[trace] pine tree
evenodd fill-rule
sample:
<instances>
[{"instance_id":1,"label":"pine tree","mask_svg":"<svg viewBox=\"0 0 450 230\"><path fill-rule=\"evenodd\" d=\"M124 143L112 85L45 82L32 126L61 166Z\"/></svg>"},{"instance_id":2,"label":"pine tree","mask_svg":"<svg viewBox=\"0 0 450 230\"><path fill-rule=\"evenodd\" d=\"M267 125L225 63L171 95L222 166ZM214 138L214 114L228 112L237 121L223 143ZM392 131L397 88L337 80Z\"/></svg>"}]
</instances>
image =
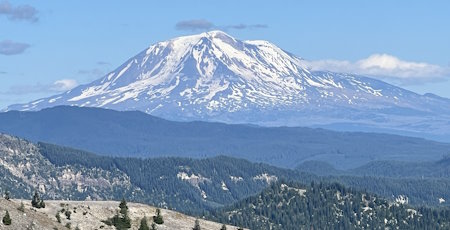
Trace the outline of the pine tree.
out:
<instances>
[{"instance_id":1,"label":"pine tree","mask_svg":"<svg viewBox=\"0 0 450 230\"><path fill-rule=\"evenodd\" d=\"M6 225L11 225L12 220L11 219L8 211L6 211L6 213L2 220L3 224Z\"/></svg>"},{"instance_id":2,"label":"pine tree","mask_svg":"<svg viewBox=\"0 0 450 230\"><path fill-rule=\"evenodd\" d=\"M18 211L25 212L25 207L23 202L21 202L20 206L16 209L20 210Z\"/></svg>"},{"instance_id":3,"label":"pine tree","mask_svg":"<svg viewBox=\"0 0 450 230\"><path fill-rule=\"evenodd\" d=\"M40 197L37 191L36 190L33 196L32 201L31 200L32 207L39 208L40 201Z\"/></svg>"},{"instance_id":4,"label":"pine tree","mask_svg":"<svg viewBox=\"0 0 450 230\"><path fill-rule=\"evenodd\" d=\"M61 217L59 212L57 212L55 216L56 220L57 218L58 223L61 223Z\"/></svg>"},{"instance_id":5,"label":"pine tree","mask_svg":"<svg viewBox=\"0 0 450 230\"><path fill-rule=\"evenodd\" d=\"M4 198L9 201L10 199L10 195L9 191L5 191L5 193Z\"/></svg>"},{"instance_id":6,"label":"pine tree","mask_svg":"<svg viewBox=\"0 0 450 230\"><path fill-rule=\"evenodd\" d=\"M226 230L227 229L225 224L223 224L220 230Z\"/></svg>"},{"instance_id":7,"label":"pine tree","mask_svg":"<svg viewBox=\"0 0 450 230\"><path fill-rule=\"evenodd\" d=\"M198 218L197 220L196 218L195 223L193 230L201 230L200 224Z\"/></svg>"},{"instance_id":8,"label":"pine tree","mask_svg":"<svg viewBox=\"0 0 450 230\"><path fill-rule=\"evenodd\" d=\"M116 229L127 229L131 228L131 220L128 215L128 208L126 200L123 198L119 205L120 210L119 211L112 219L112 222Z\"/></svg>"},{"instance_id":9,"label":"pine tree","mask_svg":"<svg viewBox=\"0 0 450 230\"><path fill-rule=\"evenodd\" d=\"M150 230L149 226L148 225L146 217L145 217L141 219L140 225L138 230Z\"/></svg>"},{"instance_id":10,"label":"pine tree","mask_svg":"<svg viewBox=\"0 0 450 230\"><path fill-rule=\"evenodd\" d=\"M69 220L71 219L71 211L70 210L66 210L65 213L66 219Z\"/></svg>"},{"instance_id":11,"label":"pine tree","mask_svg":"<svg viewBox=\"0 0 450 230\"><path fill-rule=\"evenodd\" d=\"M164 222L163 218L161 214L161 211L158 207L156 210L156 216L153 217L153 220L155 223L160 225L164 223Z\"/></svg>"},{"instance_id":12,"label":"pine tree","mask_svg":"<svg viewBox=\"0 0 450 230\"><path fill-rule=\"evenodd\" d=\"M44 200L41 200L39 204L40 209L41 208L45 208L46 206Z\"/></svg>"},{"instance_id":13,"label":"pine tree","mask_svg":"<svg viewBox=\"0 0 450 230\"><path fill-rule=\"evenodd\" d=\"M123 216L129 215L128 214L128 209L126 200L123 198L119 205L120 211L120 212L122 215Z\"/></svg>"},{"instance_id":14,"label":"pine tree","mask_svg":"<svg viewBox=\"0 0 450 230\"><path fill-rule=\"evenodd\" d=\"M32 199L31 204L32 202L32 207L39 208L37 209L41 208L45 208L45 202L42 200L41 199L37 191L35 191L35 192Z\"/></svg>"}]
</instances>

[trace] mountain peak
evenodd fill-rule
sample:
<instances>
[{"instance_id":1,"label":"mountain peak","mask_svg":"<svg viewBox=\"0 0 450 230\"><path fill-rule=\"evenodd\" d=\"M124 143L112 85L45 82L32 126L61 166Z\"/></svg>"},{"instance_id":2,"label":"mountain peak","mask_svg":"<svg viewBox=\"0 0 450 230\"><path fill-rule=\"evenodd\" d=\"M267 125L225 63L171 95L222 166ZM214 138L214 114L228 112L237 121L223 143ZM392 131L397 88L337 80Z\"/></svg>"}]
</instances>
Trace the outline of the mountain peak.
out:
<instances>
[{"instance_id":1,"label":"mountain peak","mask_svg":"<svg viewBox=\"0 0 450 230\"><path fill-rule=\"evenodd\" d=\"M188 44L191 46L193 46L203 41L208 40L212 42L217 39L227 43L234 43L238 41L233 37L222 31L218 30L214 30L212 31L204 32L199 34L189 35L174 38L168 41L164 41L157 44L169 44L167 43L175 44L180 43L184 44Z\"/></svg>"},{"instance_id":2,"label":"mountain peak","mask_svg":"<svg viewBox=\"0 0 450 230\"><path fill-rule=\"evenodd\" d=\"M180 37L157 43L128 60L123 64L102 78L58 95L34 101L28 104L11 106L6 110L34 110L61 105L99 107L120 110L138 110L167 119L180 120L198 120L219 121L233 123L251 123L261 125L287 125L292 126L355 122L375 126L380 125L392 128L409 129L414 132L443 132L448 126L448 118L435 119L443 114L450 116L449 101L437 98L430 100L430 96L422 96L378 80L354 75L326 72L310 72L304 65L301 59L283 50L270 42L261 40L243 41L236 39L222 31L215 30L194 35ZM433 119L433 124L420 126L420 131L410 123L425 119L425 114L437 114ZM401 118L407 113L408 119Z\"/></svg>"},{"instance_id":3,"label":"mountain peak","mask_svg":"<svg viewBox=\"0 0 450 230\"><path fill-rule=\"evenodd\" d=\"M206 34L210 36L225 36L232 37L223 31L219 30L213 30L211 31L210 31L202 33L202 34Z\"/></svg>"}]
</instances>

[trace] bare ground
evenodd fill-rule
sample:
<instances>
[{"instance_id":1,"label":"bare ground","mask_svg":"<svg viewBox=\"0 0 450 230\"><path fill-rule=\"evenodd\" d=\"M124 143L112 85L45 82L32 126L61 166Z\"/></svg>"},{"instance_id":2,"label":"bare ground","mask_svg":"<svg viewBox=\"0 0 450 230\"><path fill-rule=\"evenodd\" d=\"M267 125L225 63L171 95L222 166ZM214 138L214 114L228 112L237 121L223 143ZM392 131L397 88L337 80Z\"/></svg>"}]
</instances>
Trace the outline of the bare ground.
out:
<instances>
[{"instance_id":1,"label":"bare ground","mask_svg":"<svg viewBox=\"0 0 450 230\"><path fill-rule=\"evenodd\" d=\"M5 214L6 210L9 211L12 221L11 226L5 226L0 221L0 229L11 230L19 230L34 229L38 230L45 229L66 229L65 224L70 223L72 229L78 228L82 230L109 229L116 229L101 222L113 216L118 210L119 201L65 201L61 200L49 201L45 201L47 208L39 209L32 208L30 200L12 200L8 201L0 197L0 220ZM164 219L164 224L157 225L157 229L164 230L191 230L194 224L196 218L173 211L169 210L161 209L161 213ZM128 203L129 211L129 215L132 221L132 229L138 229L140 221L143 217L147 218L149 225L153 222L152 218L155 214L157 208L150 206L137 203ZM201 229L208 230L219 230L222 224L200 219ZM61 212L63 209L71 211L70 220L66 218L65 214ZM25 208L25 212L18 211L18 208L23 201ZM61 217L61 223L58 223L55 216L58 211ZM237 227L227 226L227 229L237 229Z\"/></svg>"}]
</instances>

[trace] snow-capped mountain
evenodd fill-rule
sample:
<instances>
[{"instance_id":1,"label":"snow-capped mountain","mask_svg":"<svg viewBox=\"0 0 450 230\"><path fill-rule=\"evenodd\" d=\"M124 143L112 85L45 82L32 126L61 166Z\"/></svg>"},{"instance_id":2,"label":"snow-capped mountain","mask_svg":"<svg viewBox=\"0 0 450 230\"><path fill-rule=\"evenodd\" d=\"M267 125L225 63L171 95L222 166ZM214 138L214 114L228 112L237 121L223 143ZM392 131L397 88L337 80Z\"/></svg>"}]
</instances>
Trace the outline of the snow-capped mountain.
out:
<instances>
[{"instance_id":1,"label":"snow-capped mountain","mask_svg":"<svg viewBox=\"0 0 450 230\"><path fill-rule=\"evenodd\" d=\"M6 110L37 110L58 105L90 106L122 110L139 110L154 115L175 120L197 120L220 121L232 123L251 123L263 125L286 125L291 126L343 124L361 124L374 129L378 128L411 132L425 132L437 134L449 132L450 114L450 100L431 95L420 95L375 79L347 74L327 72L311 72L301 59L281 49L270 42L257 40L247 41L240 41L221 31L213 31L195 35L181 37L157 43L144 50L107 75L93 82L55 96L37 100L27 104L9 106Z\"/></svg>"}]
</instances>

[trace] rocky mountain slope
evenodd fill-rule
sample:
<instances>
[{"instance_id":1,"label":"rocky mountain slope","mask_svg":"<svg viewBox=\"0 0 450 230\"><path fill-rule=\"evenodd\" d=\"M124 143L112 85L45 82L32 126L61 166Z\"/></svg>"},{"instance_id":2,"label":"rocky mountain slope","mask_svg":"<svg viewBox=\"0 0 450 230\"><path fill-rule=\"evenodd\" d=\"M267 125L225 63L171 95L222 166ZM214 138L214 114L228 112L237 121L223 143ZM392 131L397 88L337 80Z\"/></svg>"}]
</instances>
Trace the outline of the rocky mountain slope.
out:
<instances>
[{"instance_id":1,"label":"rocky mountain slope","mask_svg":"<svg viewBox=\"0 0 450 230\"><path fill-rule=\"evenodd\" d=\"M142 191L137 187L131 184L130 179L127 175L117 169L109 170L105 170L97 168L87 168L74 165L56 166L41 154L37 146L32 143L16 137L0 134L0 171L4 173L3 179L0 182L0 187L4 190L9 190L19 197L30 197L33 191L39 191L49 198L56 199L101 199L112 199L116 193L120 193L132 197L137 197L142 196Z\"/></svg>"},{"instance_id":2,"label":"rocky mountain slope","mask_svg":"<svg viewBox=\"0 0 450 230\"><path fill-rule=\"evenodd\" d=\"M70 224L72 230L77 227L81 230L88 230L99 229L112 230L116 228L106 225L103 221L115 215L118 209L119 202L115 201L77 201L55 200L46 200L46 207L41 209L32 208L29 200L12 200L8 201L0 197L0 214L2 218L7 209L10 214L12 220L12 224L7 226L0 222L0 229L11 230L26 229L41 230L66 229L67 224ZM164 230L178 229L181 230L190 230L194 225L196 218L173 211L169 210L161 209L161 213L164 219L164 224L157 225L157 229ZM138 229L141 219L145 217L148 219L148 223L153 223L152 218L155 214L156 208L151 206L137 203L128 203L128 210L132 225L132 229ZM211 230L217 230L221 228L222 224L201 219L199 221L202 229ZM71 212L70 220L66 218L65 214L60 211L64 209ZM60 212L61 223L57 223L56 212ZM22 202L24 205L24 212L18 210ZM227 229L237 229L237 227L227 225Z\"/></svg>"},{"instance_id":3,"label":"rocky mountain slope","mask_svg":"<svg viewBox=\"0 0 450 230\"><path fill-rule=\"evenodd\" d=\"M54 96L36 100L27 104L10 106L5 110L37 110L58 105L70 105L109 108L119 110L138 110L165 118L176 120L197 120L218 121L232 123L248 123L271 126L275 125L300 126L323 125L331 127L378 130L439 138L449 134L450 100L428 94L422 95L370 78L340 73L309 71L301 59L266 41L240 41L221 31L213 31L195 35L176 38L156 43L143 51L100 79Z\"/></svg>"}]
</instances>

